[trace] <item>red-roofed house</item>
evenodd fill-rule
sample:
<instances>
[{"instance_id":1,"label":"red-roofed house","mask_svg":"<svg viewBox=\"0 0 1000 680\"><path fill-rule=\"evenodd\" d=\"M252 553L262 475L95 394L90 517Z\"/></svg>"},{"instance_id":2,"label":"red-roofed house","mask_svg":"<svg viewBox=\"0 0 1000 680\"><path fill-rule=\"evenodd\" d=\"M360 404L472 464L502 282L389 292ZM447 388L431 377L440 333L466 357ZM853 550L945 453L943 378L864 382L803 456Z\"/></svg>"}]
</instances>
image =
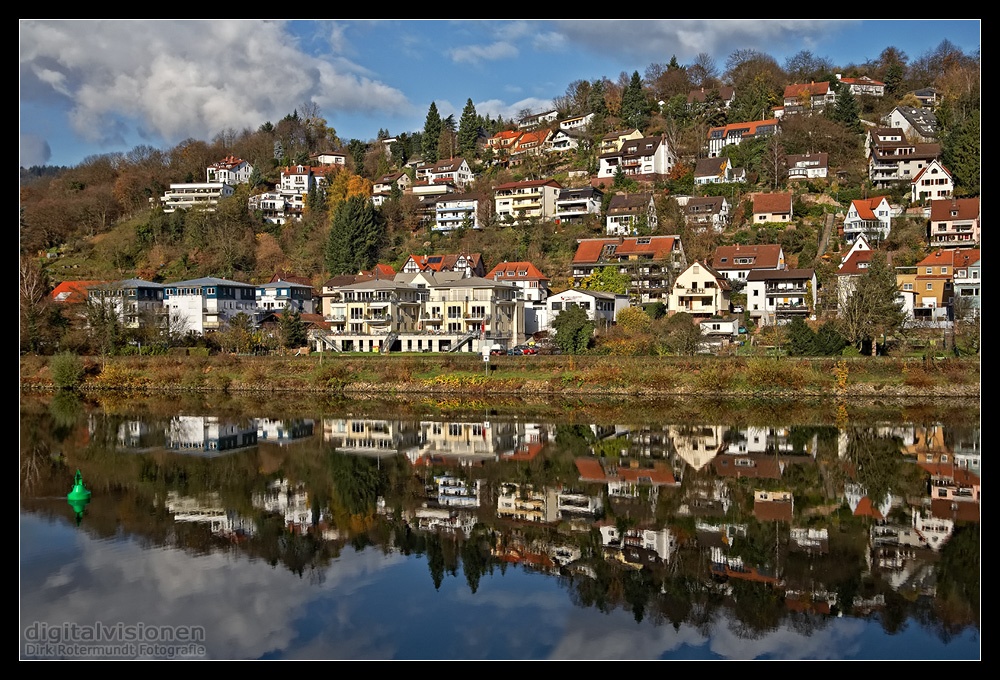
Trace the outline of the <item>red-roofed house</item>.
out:
<instances>
[{"instance_id":1,"label":"red-roofed house","mask_svg":"<svg viewBox=\"0 0 1000 680\"><path fill-rule=\"evenodd\" d=\"M736 245L732 246L718 246L712 259L712 267L730 280L745 280L751 271L762 270L777 270L784 269L786 265L782 247L778 245Z\"/></svg>"},{"instance_id":2,"label":"red-roofed house","mask_svg":"<svg viewBox=\"0 0 1000 680\"><path fill-rule=\"evenodd\" d=\"M826 105L836 103L836 94L828 81L818 83L814 82L809 84L793 84L786 87L783 96L785 112L790 113L800 108L807 109L822 110Z\"/></svg>"},{"instance_id":3,"label":"red-roofed house","mask_svg":"<svg viewBox=\"0 0 1000 680\"><path fill-rule=\"evenodd\" d=\"M85 303L88 298L88 287L105 285L110 282L102 281L66 281L58 284L51 293L52 301L56 303L67 304L74 304Z\"/></svg>"},{"instance_id":4,"label":"red-roofed house","mask_svg":"<svg viewBox=\"0 0 1000 680\"><path fill-rule=\"evenodd\" d=\"M843 78L838 75L838 79L840 83L848 85L850 92L855 95L865 94L880 97L884 96L885 92L885 84L879 81L874 80L867 76L863 76L858 78Z\"/></svg>"},{"instance_id":5,"label":"red-roofed house","mask_svg":"<svg viewBox=\"0 0 1000 680\"><path fill-rule=\"evenodd\" d=\"M888 236L891 226L891 210L886 197L878 196L873 198L853 200L844 222L843 230L845 242L852 243L862 234L872 242L876 243Z\"/></svg>"},{"instance_id":6,"label":"red-roofed house","mask_svg":"<svg viewBox=\"0 0 1000 680\"><path fill-rule=\"evenodd\" d=\"M779 122L775 119L734 123L719 127L711 128L708 134L708 157L717 157L725 146L739 144L743 141L763 136L770 136L778 132Z\"/></svg>"},{"instance_id":7,"label":"red-roofed house","mask_svg":"<svg viewBox=\"0 0 1000 680\"><path fill-rule=\"evenodd\" d=\"M612 267L631 276L630 292L637 294L642 302L666 301L674 279L687 265L680 236L667 236L627 237L595 239L581 239L572 263L574 286L579 287L583 280L602 267Z\"/></svg>"},{"instance_id":8,"label":"red-roofed house","mask_svg":"<svg viewBox=\"0 0 1000 680\"><path fill-rule=\"evenodd\" d=\"M753 223L777 222L790 222L793 214L792 205L792 195L788 193L772 193L768 194L754 194L753 199Z\"/></svg>"},{"instance_id":9,"label":"red-roofed house","mask_svg":"<svg viewBox=\"0 0 1000 680\"><path fill-rule=\"evenodd\" d=\"M513 283L523 291L523 298L527 301L542 301L548 296L548 277L544 276L531 262L521 261L523 262L504 262L496 266L484 278Z\"/></svg>"}]
</instances>

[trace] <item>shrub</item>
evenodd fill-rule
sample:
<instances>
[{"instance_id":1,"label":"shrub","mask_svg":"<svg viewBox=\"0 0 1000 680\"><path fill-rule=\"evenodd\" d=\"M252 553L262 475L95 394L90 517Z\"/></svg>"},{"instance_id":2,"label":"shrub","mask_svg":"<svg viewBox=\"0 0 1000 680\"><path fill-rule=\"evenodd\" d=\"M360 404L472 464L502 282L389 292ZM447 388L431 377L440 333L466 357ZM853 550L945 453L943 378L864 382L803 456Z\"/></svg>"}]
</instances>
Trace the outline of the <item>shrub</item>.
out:
<instances>
[{"instance_id":1,"label":"shrub","mask_svg":"<svg viewBox=\"0 0 1000 680\"><path fill-rule=\"evenodd\" d=\"M82 383L84 374L84 368L83 363L79 356L69 353L62 353L52 357L50 364L50 370L52 374L53 383L60 389L75 389Z\"/></svg>"}]
</instances>

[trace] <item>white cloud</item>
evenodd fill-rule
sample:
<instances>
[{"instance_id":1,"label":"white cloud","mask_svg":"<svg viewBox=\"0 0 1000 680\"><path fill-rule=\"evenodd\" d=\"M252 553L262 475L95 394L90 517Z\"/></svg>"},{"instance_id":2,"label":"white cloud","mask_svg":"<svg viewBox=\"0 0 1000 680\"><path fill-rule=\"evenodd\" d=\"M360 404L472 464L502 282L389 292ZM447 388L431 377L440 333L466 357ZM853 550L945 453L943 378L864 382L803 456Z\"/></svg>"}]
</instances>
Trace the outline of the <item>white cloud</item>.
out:
<instances>
[{"instance_id":1,"label":"white cloud","mask_svg":"<svg viewBox=\"0 0 1000 680\"><path fill-rule=\"evenodd\" d=\"M491 61L517 57L519 53L518 48L507 42L498 41L488 45L468 45L451 49L446 52L454 62L475 64L485 60Z\"/></svg>"},{"instance_id":2,"label":"white cloud","mask_svg":"<svg viewBox=\"0 0 1000 680\"><path fill-rule=\"evenodd\" d=\"M309 99L318 103L328 117L337 112L397 112L410 106L402 92L357 71L363 71L341 57L327 62L301 51L283 23L230 21L46 21L21 23L22 97L51 97L54 90L70 100L69 118L76 133L90 141L106 141L118 137L124 121L171 141L189 137L207 138L223 127L255 127L264 121L279 118ZM340 52L347 49L342 29L335 25L330 29L329 44Z\"/></svg>"},{"instance_id":3,"label":"white cloud","mask_svg":"<svg viewBox=\"0 0 1000 680\"><path fill-rule=\"evenodd\" d=\"M522 110L528 109L534 112L539 112L550 109L552 105L552 101L548 99L544 99L529 97L513 103L507 104L498 99L493 99L475 104L477 113L484 116L488 114L493 117L500 115L505 119L517 118Z\"/></svg>"},{"instance_id":4,"label":"white cloud","mask_svg":"<svg viewBox=\"0 0 1000 680\"><path fill-rule=\"evenodd\" d=\"M20 136L20 167L29 168L36 165L45 165L51 157L51 149L47 141L38 135L23 132Z\"/></svg>"}]
</instances>

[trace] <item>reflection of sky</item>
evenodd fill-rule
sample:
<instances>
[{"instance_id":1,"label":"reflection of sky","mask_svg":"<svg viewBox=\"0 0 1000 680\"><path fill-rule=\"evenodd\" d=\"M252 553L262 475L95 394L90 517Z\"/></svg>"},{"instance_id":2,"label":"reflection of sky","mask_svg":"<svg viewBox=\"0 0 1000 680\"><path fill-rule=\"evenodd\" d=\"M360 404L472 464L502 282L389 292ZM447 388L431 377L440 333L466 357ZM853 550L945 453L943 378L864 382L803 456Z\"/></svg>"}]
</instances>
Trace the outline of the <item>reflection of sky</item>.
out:
<instances>
[{"instance_id":1,"label":"reflection of sky","mask_svg":"<svg viewBox=\"0 0 1000 680\"><path fill-rule=\"evenodd\" d=\"M477 593L471 594L460 566L455 576L446 574L439 591L435 591L425 556L384 555L374 547L358 553L349 547L326 569L323 579L296 576L283 567L221 553L197 555L170 548L145 549L134 539L99 540L68 524L23 514L21 518L21 629L35 622L109 623L205 626L210 658L598 658L602 659L679 658L914 658L978 658L979 635L968 631L948 645L912 621L896 636L887 636L877 622L846 618L832 620L809 636L784 626L753 640L741 639L724 620L713 624L710 638L692 626L637 624L629 612L576 608L558 578L511 568L482 577Z\"/></svg>"}]
</instances>

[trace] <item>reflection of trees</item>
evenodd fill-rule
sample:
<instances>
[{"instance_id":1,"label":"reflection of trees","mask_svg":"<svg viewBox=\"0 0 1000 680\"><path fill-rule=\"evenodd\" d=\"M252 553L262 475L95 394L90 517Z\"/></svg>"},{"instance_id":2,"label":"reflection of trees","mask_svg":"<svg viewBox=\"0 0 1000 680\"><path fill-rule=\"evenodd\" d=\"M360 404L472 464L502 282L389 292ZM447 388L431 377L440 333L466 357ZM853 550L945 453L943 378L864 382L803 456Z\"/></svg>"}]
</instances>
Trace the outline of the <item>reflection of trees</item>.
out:
<instances>
[{"instance_id":1,"label":"reflection of trees","mask_svg":"<svg viewBox=\"0 0 1000 680\"><path fill-rule=\"evenodd\" d=\"M330 456L330 472L332 477L334 492L341 505L350 513L356 515L368 515L374 511L377 497L382 493L385 480L376 460L334 452Z\"/></svg>"},{"instance_id":2,"label":"reflection of trees","mask_svg":"<svg viewBox=\"0 0 1000 680\"><path fill-rule=\"evenodd\" d=\"M767 632L776 629L781 621L784 610L783 597L775 589L768 585L750 582L739 579L730 579L729 583L732 589L732 596L735 602L733 610L735 618L730 624L730 629L738 636L745 639L757 639Z\"/></svg>"},{"instance_id":3,"label":"reflection of trees","mask_svg":"<svg viewBox=\"0 0 1000 680\"><path fill-rule=\"evenodd\" d=\"M937 582L937 597L936 608L946 629L966 625L978 625L980 618L980 534L979 525L963 525L958 527L942 551L941 559L936 568Z\"/></svg>"},{"instance_id":4,"label":"reflection of trees","mask_svg":"<svg viewBox=\"0 0 1000 680\"><path fill-rule=\"evenodd\" d=\"M873 507L878 508L889 494L892 489L894 480L899 477L903 463L900 453L901 442L894 437L879 436L870 428L856 428L848 435L847 454L848 458L855 466L857 482L865 488Z\"/></svg>"}]
</instances>

